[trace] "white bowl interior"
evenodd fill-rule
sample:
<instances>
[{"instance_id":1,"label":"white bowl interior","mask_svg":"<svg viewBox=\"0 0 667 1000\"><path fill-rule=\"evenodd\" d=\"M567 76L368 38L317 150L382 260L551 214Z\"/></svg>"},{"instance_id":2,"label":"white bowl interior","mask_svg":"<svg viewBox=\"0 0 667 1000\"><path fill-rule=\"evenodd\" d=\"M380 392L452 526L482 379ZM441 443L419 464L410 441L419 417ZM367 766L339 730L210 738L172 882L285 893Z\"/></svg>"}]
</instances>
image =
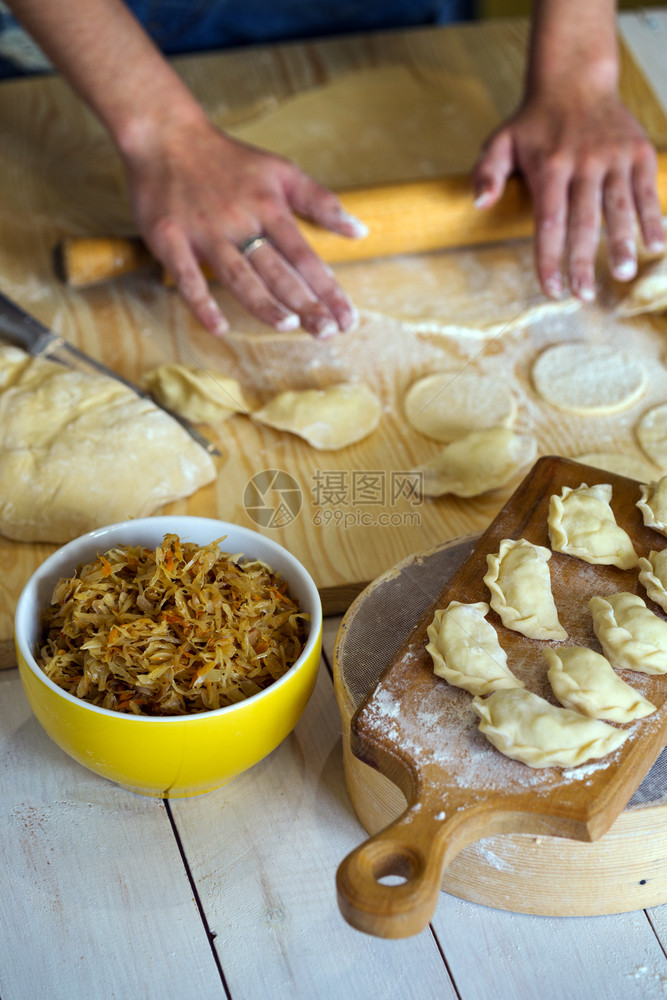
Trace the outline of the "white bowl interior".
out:
<instances>
[{"instance_id":1,"label":"white bowl interior","mask_svg":"<svg viewBox=\"0 0 667 1000\"><path fill-rule=\"evenodd\" d=\"M219 538L221 551L263 561L287 580L291 596L297 599L302 609L310 615L309 637L299 659L276 684L289 676L308 655L318 641L322 620L321 604L315 583L300 562L279 544L250 529L214 519L167 515L124 521L96 530L64 545L44 561L31 577L20 595L15 616L15 630L17 643L28 666L50 687L66 698L81 702L49 680L35 661L34 650L41 634L41 610L50 604L54 586L61 577L71 575L78 565L88 562L116 545L143 545L153 548L160 544L167 533L177 534L182 541L204 545ZM216 711L225 712L245 704L242 702ZM107 714L108 710L88 705L92 709ZM176 718L182 721L184 716L168 716L165 720Z\"/></svg>"}]
</instances>

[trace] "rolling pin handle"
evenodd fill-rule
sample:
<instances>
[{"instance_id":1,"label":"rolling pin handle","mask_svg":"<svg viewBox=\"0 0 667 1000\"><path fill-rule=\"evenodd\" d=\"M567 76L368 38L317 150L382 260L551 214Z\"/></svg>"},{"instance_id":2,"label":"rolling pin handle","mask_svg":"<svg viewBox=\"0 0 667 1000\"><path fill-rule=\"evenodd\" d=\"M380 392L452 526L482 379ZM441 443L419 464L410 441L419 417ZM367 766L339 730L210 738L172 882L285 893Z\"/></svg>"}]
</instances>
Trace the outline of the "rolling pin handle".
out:
<instances>
[{"instance_id":1,"label":"rolling pin handle","mask_svg":"<svg viewBox=\"0 0 667 1000\"><path fill-rule=\"evenodd\" d=\"M465 843L458 835L462 825L462 814L456 810L450 817L441 818L418 803L413 805L394 823L362 844L348 855L339 866L336 879L339 908L345 919L356 929L385 938L401 938L415 934L426 928L437 906L445 861L454 856Z\"/></svg>"}]
</instances>

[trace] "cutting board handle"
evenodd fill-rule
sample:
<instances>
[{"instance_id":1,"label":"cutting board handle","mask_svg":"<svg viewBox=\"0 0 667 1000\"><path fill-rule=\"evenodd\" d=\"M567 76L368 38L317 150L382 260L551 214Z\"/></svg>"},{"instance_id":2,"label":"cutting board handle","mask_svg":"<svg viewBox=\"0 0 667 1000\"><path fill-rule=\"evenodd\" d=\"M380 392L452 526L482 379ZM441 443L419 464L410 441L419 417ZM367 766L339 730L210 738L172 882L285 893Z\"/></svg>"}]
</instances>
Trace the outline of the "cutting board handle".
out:
<instances>
[{"instance_id":1,"label":"cutting board handle","mask_svg":"<svg viewBox=\"0 0 667 1000\"><path fill-rule=\"evenodd\" d=\"M437 905L444 868L463 847L472 840L496 832L490 814L493 806L480 802L470 809L438 799L430 804L422 799L412 804L396 821L352 851L339 866L336 879L339 907L344 918L356 929L384 938L400 938L415 934L427 927Z\"/></svg>"}]
</instances>

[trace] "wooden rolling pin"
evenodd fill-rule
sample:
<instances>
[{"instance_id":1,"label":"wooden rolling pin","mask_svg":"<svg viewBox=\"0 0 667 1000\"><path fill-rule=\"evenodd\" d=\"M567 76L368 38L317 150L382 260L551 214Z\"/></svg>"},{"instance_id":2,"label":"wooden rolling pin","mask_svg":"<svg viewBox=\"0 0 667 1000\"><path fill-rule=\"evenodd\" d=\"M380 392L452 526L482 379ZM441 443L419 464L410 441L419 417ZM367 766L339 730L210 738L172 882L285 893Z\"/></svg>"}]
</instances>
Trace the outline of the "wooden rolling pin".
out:
<instances>
[{"instance_id":1,"label":"wooden rolling pin","mask_svg":"<svg viewBox=\"0 0 667 1000\"><path fill-rule=\"evenodd\" d=\"M362 239L347 239L300 220L300 229L318 254L329 264L510 240L530 236L534 230L530 198L521 179L511 178L500 202L492 208L483 210L474 208L470 177L460 176L352 189L340 193L344 208L369 226L369 235ZM71 287L82 287L157 264L138 237L118 238L65 237L56 247L54 258L56 274ZM663 211L667 211L667 152L659 155L658 191Z\"/></svg>"}]
</instances>

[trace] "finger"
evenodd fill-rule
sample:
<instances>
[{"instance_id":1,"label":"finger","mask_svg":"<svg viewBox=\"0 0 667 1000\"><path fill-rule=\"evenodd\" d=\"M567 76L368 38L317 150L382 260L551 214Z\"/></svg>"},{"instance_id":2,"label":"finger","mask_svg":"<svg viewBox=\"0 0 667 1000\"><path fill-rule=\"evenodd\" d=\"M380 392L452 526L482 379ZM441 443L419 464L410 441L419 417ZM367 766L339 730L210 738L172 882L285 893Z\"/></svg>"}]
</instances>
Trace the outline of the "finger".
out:
<instances>
[{"instance_id":1,"label":"finger","mask_svg":"<svg viewBox=\"0 0 667 1000\"><path fill-rule=\"evenodd\" d=\"M570 287L574 295L584 301L593 301L595 297L595 283L594 264L600 233L602 193L602 178L595 173L576 177L571 185L568 236L568 271Z\"/></svg>"},{"instance_id":2,"label":"finger","mask_svg":"<svg viewBox=\"0 0 667 1000\"><path fill-rule=\"evenodd\" d=\"M606 179L603 194L603 206L606 223L609 263L611 274L617 281L626 281L634 278L637 272L636 221L634 198L629 175L626 171L614 170Z\"/></svg>"},{"instance_id":3,"label":"finger","mask_svg":"<svg viewBox=\"0 0 667 1000\"><path fill-rule=\"evenodd\" d=\"M329 230L351 238L362 238L368 235L368 227L359 219L346 211L340 200L335 194L295 168L286 186L286 192L289 204L296 213Z\"/></svg>"},{"instance_id":4,"label":"finger","mask_svg":"<svg viewBox=\"0 0 667 1000\"><path fill-rule=\"evenodd\" d=\"M535 222L535 258L536 270L540 284L545 294L552 298L560 298L563 290L562 269L567 229L567 208L569 172L564 165L548 171L526 172L526 180L531 192Z\"/></svg>"},{"instance_id":5,"label":"finger","mask_svg":"<svg viewBox=\"0 0 667 1000\"><path fill-rule=\"evenodd\" d=\"M229 331L229 324L210 292L209 287L190 244L183 232L173 227L164 227L146 235L146 241L153 253L173 279L179 293L193 314L205 328L215 336L222 336Z\"/></svg>"},{"instance_id":6,"label":"finger","mask_svg":"<svg viewBox=\"0 0 667 1000\"><path fill-rule=\"evenodd\" d=\"M662 253L665 248L665 235L663 227L661 208L656 188L657 162L655 152L652 147L635 165L632 179L635 203L643 240L650 253Z\"/></svg>"},{"instance_id":7,"label":"finger","mask_svg":"<svg viewBox=\"0 0 667 1000\"><path fill-rule=\"evenodd\" d=\"M353 327L357 320L357 312L348 297L338 283L331 268L317 256L290 217L277 217L266 228L266 232L276 247L311 291L315 299L323 305L329 317L335 324L334 330L324 327L312 329L309 325L304 327L320 337L329 336L338 329L345 331ZM301 312L297 309L304 325L306 321Z\"/></svg>"},{"instance_id":8,"label":"finger","mask_svg":"<svg viewBox=\"0 0 667 1000\"><path fill-rule=\"evenodd\" d=\"M338 323L327 307L322 303L285 258L269 241L253 252L249 260L256 272L276 299L299 316L301 327L321 339L326 339L339 331Z\"/></svg>"},{"instance_id":9,"label":"finger","mask_svg":"<svg viewBox=\"0 0 667 1000\"><path fill-rule=\"evenodd\" d=\"M207 260L220 281L239 301L248 311L262 322L281 331L296 329L299 325L299 316L277 301L251 263L251 259L262 250L257 250L247 259L231 242L225 241L217 245L207 256Z\"/></svg>"},{"instance_id":10,"label":"finger","mask_svg":"<svg viewBox=\"0 0 667 1000\"><path fill-rule=\"evenodd\" d=\"M488 207L498 201L504 190L508 178L515 168L512 137L509 130L503 130L495 135L488 143L478 159L473 169L472 178L475 202L475 206L479 208Z\"/></svg>"}]
</instances>

